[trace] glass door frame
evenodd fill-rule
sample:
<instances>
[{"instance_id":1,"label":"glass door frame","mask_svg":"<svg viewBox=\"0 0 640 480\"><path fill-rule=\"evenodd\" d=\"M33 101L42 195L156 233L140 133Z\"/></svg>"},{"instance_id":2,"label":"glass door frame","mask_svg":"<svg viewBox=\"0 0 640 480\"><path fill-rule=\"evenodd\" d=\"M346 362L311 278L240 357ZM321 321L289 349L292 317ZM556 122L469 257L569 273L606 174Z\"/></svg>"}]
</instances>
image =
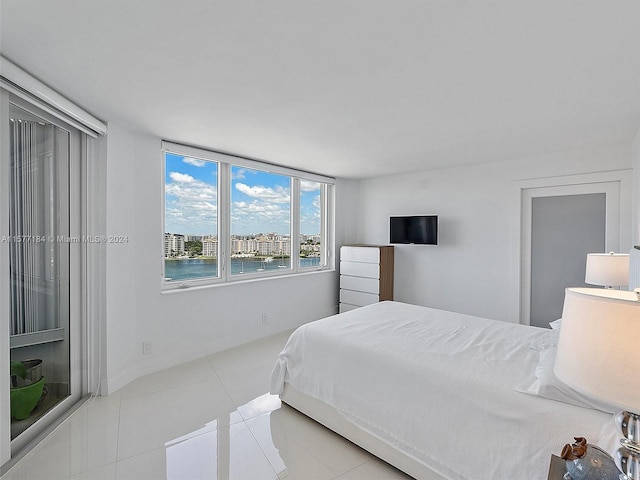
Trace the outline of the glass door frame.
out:
<instances>
[{"instance_id":1,"label":"glass door frame","mask_svg":"<svg viewBox=\"0 0 640 480\"><path fill-rule=\"evenodd\" d=\"M22 434L11 440L11 431L9 391L9 362L10 356L9 321L9 244L3 241L0 245L0 274L4 280L0 285L0 328L3 333L0 337L0 355L2 359L0 373L0 465L4 465L25 450L29 444L36 441L50 429L85 396L88 390L86 318L86 290L83 284L86 249L82 242L69 242L69 365L70 371L69 384L70 394L47 412ZM0 89L0 136L2 148L0 153L0 237L9 238L9 177L9 126L10 108L12 104L69 132L69 236L81 238L86 230L85 209L83 202L86 188L83 164L86 159L86 138L79 131L28 102Z\"/></svg>"}]
</instances>

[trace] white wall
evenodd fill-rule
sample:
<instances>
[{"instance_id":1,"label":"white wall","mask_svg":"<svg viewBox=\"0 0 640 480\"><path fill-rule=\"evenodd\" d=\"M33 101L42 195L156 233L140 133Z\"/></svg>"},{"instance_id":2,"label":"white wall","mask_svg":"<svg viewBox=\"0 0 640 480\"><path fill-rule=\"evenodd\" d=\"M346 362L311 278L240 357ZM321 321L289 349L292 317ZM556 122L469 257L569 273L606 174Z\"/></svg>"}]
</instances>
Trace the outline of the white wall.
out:
<instances>
[{"instance_id":1,"label":"white wall","mask_svg":"<svg viewBox=\"0 0 640 480\"><path fill-rule=\"evenodd\" d=\"M339 254L340 246L357 243L358 239L357 232L357 224L360 213L359 200L359 192L360 182L356 180L337 179L336 188L337 192L335 201L336 207L336 256L339 257ZM339 258L336 258L336 269L339 265Z\"/></svg>"},{"instance_id":2,"label":"white wall","mask_svg":"<svg viewBox=\"0 0 640 480\"><path fill-rule=\"evenodd\" d=\"M107 245L106 342L107 369L102 382L102 393L113 392L137 377L301 325L336 312L338 300L338 279L334 271L175 291L163 294L161 290L162 234L162 167L161 142L159 138L131 131L117 125L109 124L107 162L107 235L128 235L130 241L125 244L111 244ZM355 238L355 225L346 220L349 209L336 209L336 243L343 244L346 238ZM355 206L353 182L338 180L336 186L336 202ZM152 342L152 352L146 356L142 354L142 342ZM268 325L261 326L261 313L268 315Z\"/></svg>"},{"instance_id":3,"label":"white wall","mask_svg":"<svg viewBox=\"0 0 640 480\"><path fill-rule=\"evenodd\" d=\"M519 182L528 179L569 175L631 168L631 156L630 145L596 151L572 152L491 164L471 166L361 180L359 187L357 241L365 243L388 243L388 216L402 214L438 214L440 223L439 246L397 245L395 255L395 299L401 301L512 322L519 321L513 313L519 301L513 294L513 284L518 278L518 267L513 260L514 243L518 243L519 226L517 222L520 207L517 195Z\"/></svg>"},{"instance_id":4,"label":"white wall","mask_svg":"<svg viewBox=\"0 0 640 480\"><path fill-rule=\"evenodd\" d=\"M106 243L106 274L105 351L106 363L103 376L102 389L103 393L114 390L113 385L122 386L137 377L136 307L139 287L137 279L137 263L135 230L137 217L136 207L136 194L139 187L134 184L136 162L134 137L118 125L110 124L107 139L106 178L106 235L129 235L129 243ZM141 186L142 190L148 181Z\"/></svg>"}]
</instances>

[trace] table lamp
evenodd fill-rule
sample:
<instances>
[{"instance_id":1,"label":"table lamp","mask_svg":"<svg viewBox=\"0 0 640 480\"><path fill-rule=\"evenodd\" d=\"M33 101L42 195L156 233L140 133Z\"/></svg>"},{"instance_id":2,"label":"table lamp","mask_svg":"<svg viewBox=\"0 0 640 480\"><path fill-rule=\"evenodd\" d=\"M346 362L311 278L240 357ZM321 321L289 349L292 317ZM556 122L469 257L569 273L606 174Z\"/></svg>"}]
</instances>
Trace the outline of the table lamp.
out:
<instances>
[{"instance_id":1,"label":"table lamp","mask_svg":"<svg viewBox=\"0 0 640 480\"><path fill-rule=\"evenodd\" d=\"M585 274L585 283L592 285L599 285L608 288L624 286L628 286L629 282L629 254L609 252L610 253L591 253L587 254Z\"/></svg>"},{"instance_id":2,"label":"table lamp","mask_svg":"<svg viewBox=\"0 0 640 480\"><path fill-rule=\"evenodd\" d=\"M618 430L623 436L620 447L614 456L618 467L628 480L640 480L640 402L640 301L634 292L591 288L566 288L561 329L554 371L557 377L569 386L580 392L609 403L623 410L616 417Z\"/></svg>"}]
</instances>

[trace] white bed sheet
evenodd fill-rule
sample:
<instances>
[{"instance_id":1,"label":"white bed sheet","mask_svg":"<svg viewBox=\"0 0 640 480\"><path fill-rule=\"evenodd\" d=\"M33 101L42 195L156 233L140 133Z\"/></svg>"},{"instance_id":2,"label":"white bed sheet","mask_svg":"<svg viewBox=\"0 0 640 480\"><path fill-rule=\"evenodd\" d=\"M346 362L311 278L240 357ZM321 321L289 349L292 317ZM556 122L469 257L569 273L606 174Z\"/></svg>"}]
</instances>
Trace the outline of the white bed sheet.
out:
<instances>
[{"instance_id":1,"label":"white bed sheet","mask_svg":"<svg viewBox=\"0 0 640 480\"><path fill-rule=\"evenodd\" d=\"M334 408L349 422L368 432L404 454L449 479L484 480L545 479L551 453L559 454L564 444L572 441L572 436L582 436L596 444L601 428L612 417L599 411L574 406L517 392L514 388L532 373L538 360L536 346L553 340L550 331L395 302L382 302L304 325L291 335L273 370L271 390L275 395L281 393L286 382L298 391Z\"/></svg>"}]
</instances>

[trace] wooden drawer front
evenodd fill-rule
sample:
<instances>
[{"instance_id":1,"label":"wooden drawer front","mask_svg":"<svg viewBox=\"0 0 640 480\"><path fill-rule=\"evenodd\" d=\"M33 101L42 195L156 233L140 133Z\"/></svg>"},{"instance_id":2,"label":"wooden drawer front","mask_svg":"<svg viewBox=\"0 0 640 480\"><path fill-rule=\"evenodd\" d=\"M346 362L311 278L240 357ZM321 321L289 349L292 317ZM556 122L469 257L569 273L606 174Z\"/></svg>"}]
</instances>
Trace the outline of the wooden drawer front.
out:
<instances>
[{"instance_id":1,"label":"wooden drawer front","mask_svg":"<svg viewBox=\"0 0 640 480\"><path fill-rule=\"evenodd\" d=\"M360 307L358 306L345 303L340 303L339 308L339 313L343 313Z\"/></svg>"},{"instance_id":2,"label":"wooden drawer front","mask_svg":"<svg viewBox=\"0 0 640 480\"><path fill-rule=\"evenodd\" d=\"M376 294L379 294L379 287L380 283L378 279L374 278L358 277L354 276L340 275L340 288L345 289L358 291Z\"/></svg>"},{"instance_id":3,"label":"wooden drawer front","mask_svg":"<svg viewBox=\"0 0 640 480\"><path fill-rule=\"evenodd\" d=\"M375 294L360 292L349 290L342 289L340 292L340 302L355 305L362 306L371 304L379 302L379 295Z\"/></svg>"},{"instance_id":4,"label":"wooden drawer front","mask_svg":"<svg viewBox=\"0 0 640 480\"><path fill-rule=\"evenodd\" d=\"M380 248L364 247L359 247L343 246L341 249L341 260L348 261L368 263L380 263Z\"/></svg>"},{"instance_id":5,"label":"wooden drawer front","mask_svg":"<svg viewBox=\"0 0 640 480\"><path fill-rule=\"evenodd\" d=\"M380 278L380 269L378 264L370 263L366 263L346 261L340 261L340 273L344 275L372 278L376 279Z\"/></svg>"}]
</instances>

